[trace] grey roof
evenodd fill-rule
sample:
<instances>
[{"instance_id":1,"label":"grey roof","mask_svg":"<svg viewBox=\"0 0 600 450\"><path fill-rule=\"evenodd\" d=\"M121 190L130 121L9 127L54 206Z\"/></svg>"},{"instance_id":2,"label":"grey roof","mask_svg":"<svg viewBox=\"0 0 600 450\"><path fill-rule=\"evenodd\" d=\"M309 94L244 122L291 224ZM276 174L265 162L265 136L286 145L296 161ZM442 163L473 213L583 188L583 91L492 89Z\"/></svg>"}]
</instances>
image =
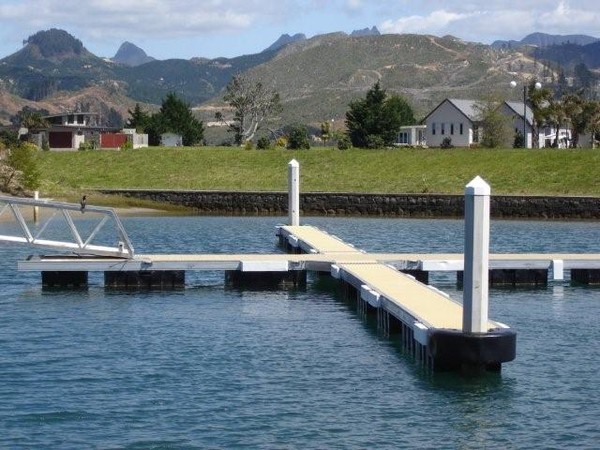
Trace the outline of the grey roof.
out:
<instances>
[{"instance_id":1,"label":"grey roof","mask_svg":"<svg viewBox=\"0 0 600 450\"><path fill-rule=\"evenodd\" d=\"M521 119L523 118L524 106L523 102L513 101L505 101L505 104L518 115ZM526 106L526 113L527 123L532 126L533 124L533 118L534 118L532 109L528 106Z\"/></svg>"},{"instance_id":2,"label":"grey roof","mask_svg":"<svg viewBox=\"0 0 600 450\"><path fill-rule=\"evenodd\" d=\"M450 99L446 98L433 109L423 120L424 122L441 107L441 106L447 102L451 104L468 119L474 122L477 120L477 115L474 106L477 102L474 100Z\"/></svg>"},{"instance_id":3,"label":"grey roof","mask_svg":"<svg viewBox=\"0 0 600 450\"><path fill-rule=\"evenodd\" d=\"M478 121L479 112L476 108L476 106L479 102L475 100L461 99L446 99L451 103L463 114L472 121Z\"/></svg>"},{"instance_id":4,"label":"grey roof","mask_svg":"<svg viewBox=\"0 0 600 450\"><path fill-rule=\"evenodd\" d=\"M480 120L479 116L480 112L476 105L482 103L478 100L466 99L450 99L448 98L443 101L428 114L426 118L430 116L436 110L446 101L450 103L467 118L473 122L476 122ZM518 117L522 119L523 117L523 102L513 101L505 101L506 106ZM531 127L533 124L533 112L528 105L526 110L527 118L527 122Z\"/></svg>"}]
</instances>

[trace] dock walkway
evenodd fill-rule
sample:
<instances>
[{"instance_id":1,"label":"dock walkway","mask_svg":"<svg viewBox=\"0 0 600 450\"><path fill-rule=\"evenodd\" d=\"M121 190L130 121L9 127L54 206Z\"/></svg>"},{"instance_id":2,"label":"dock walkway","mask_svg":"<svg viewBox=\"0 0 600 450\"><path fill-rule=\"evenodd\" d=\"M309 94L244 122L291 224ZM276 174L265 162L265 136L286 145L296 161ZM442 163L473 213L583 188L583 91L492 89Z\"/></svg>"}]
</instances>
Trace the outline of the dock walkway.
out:
<instances>
[{"instance_id":1,"label":"dock walkway","mask_svg":"<svg viewBox=\"0 0 600 450\"><path fill-rule=\"evenodd\" d=\"M366 297L379 297L379 302L386 300L402 310L415 321L428 328L437 328L462 330L462 306L437 289L417 281L412 276L402 273L386 263L387 257L393 260L401 255L385 255L367 254L331 235L312 226L285 226L279 228L279 235L298 248L308 253L322 255L332 262L332 275L349 283L360 292L367 292ZM490 320L489 329L506 327L499 323Z\"/></svg>"}]
</instances>

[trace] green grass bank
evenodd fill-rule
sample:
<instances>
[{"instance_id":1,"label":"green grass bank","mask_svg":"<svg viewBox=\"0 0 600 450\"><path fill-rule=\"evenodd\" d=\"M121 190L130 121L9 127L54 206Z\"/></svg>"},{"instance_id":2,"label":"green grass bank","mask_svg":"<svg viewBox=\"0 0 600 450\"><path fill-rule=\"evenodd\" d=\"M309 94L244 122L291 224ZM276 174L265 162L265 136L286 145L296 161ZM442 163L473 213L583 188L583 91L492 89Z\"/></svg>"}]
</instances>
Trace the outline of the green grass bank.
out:
<instances>
[{"instance_id":1,"label":"green grass bank","mask_svg":"<svg viewBox=\"0 0 600 450\"><path fill-rule=\"evenodd\" d=\"M115 189L123 188L245 191L287 191L287 164L293 158L299 161L301 169L301 191L306 192L422 193L458 194L463 193L465 184L478 174L491 184L493 194L569 196L573 195L600 196L600 150L582 149L571 150L547 149L532 150L520 149L457 149L443 150L439 149L339 150L331 148L314 148L309 150L293 151L279 148L267 150L249 150L225 147L202 147L198 148L151 148L123 151L44 152L41 157L42 187L43 196L74 198L82 193L102 188Z\"/></svg>"}]
</instances>

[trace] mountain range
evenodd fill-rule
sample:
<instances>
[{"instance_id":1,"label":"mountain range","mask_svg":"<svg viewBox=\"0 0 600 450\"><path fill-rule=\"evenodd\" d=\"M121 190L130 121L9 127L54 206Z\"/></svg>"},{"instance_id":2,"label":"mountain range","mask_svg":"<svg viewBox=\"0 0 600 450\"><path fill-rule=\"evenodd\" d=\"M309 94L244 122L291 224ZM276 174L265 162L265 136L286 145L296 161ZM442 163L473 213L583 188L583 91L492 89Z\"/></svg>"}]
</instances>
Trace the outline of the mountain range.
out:
<instances>
[{"instance_id":1,"label":"mountain range","mask_svg":"<svg viewBox=\"0 0 600 450\"><path fill-rule=\"evenodd\" d=\"M63 30L53 29L39 32L28 38L20 51L0 60L0 120L4 121L24 106L47 109L52 112L84 107L105 111L112 108L124 115L138 102L148 109L157 108L168 93L174 92L191 104L203 120L210 121L215 111L222 107L221 92L234 75L242 73L275 89L280 93L284 108L280 122L315 124L325 120L342 120L349 102L365 93L379 79L383 87L406 97L420 116L445 97L464 98L479 98L486 93L502 88L504 95L518 97L518 93L509 91L508 84L514 77L524 80L533 76L554 79L556 74L540 61L540 56L534 52L555 48L560 40L537 35L539 47L531 47L532 37L525 38L519 45L488 45L466 42L451 36L441 36L380 34L375 26L350 33L331 33L308 38L304 34L284 35L260 53L232 58L204 58L156 60L134 44L125 41L113 58L101 58L88 51L80 41ZM563 45L575 46L579 57L591 62L598 59L597 42L580 45L568 40Z\"/></svg>"},{"instance_id":2,"label":"mountain range","mask_svg":"<svg viewBox=\"0 0 600 450\"><path fill-rule=\"evenodd\" d=\"M495 41L490 45L494 48L513 48L525 46L533 46L541 48L566 44L571 44L583 46L600 41L600 39L586 35L554 35L536 32L528 35L519 41L511 40L507 41L499 40Z\"/></svg>"}]
</instances>

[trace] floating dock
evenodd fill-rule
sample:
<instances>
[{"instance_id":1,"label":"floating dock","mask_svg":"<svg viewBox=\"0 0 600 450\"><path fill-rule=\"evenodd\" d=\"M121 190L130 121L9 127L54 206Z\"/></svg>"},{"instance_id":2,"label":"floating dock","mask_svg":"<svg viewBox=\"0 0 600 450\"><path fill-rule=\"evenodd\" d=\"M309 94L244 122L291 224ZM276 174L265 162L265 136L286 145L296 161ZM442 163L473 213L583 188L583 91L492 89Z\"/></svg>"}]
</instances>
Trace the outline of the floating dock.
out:
<instances>
[{"instance_id":1,"label":"floating dock","mask_svg":"<svg viewBox=\"0 0 600 450\"><path fill-rule=\"evenodd\" d=\"M157 288L162 289L185 287L185 274L189 271L224 271L227 284L240 287L306 286L308 272L327 274L337 280L346 298L355 304L358 312L364 315L376 315L378 327L382 335L398 335L405 349L424 365L435 370L497 371L516 356L516 333L506 325L488 318L488 284L546 284L551 271L553 280L563 280L565 271L570 270L572 280L590 284L600 282L600 255L537 254L533 255L489 255L489 186L478 177L467 186L465 197L465 254L420 254L368 253L316 227L299 224L298 164L292 161L289 166L289 224L276 227L280 246L288 253L268 254L228 254L172 255L136 254L120 220L113 209L35 199L0 198L0 217L4 214L14 221L13 234L0 234L1 241L64 252L60 254L31 256L17 263L20 271L41 271L43 287L87 287L89 272L103 272L105 287L137 289ZM464 291L462 304L427 283L431 271L455 271ZM31 227L21 208L49 208L52 212L41 227ZM53 229L66 230L70 239L48 236ZM88 229L82 231L78 219L86 214ZM106 241L106 227L115 233Z\"/></svg>"}]
</instances>

